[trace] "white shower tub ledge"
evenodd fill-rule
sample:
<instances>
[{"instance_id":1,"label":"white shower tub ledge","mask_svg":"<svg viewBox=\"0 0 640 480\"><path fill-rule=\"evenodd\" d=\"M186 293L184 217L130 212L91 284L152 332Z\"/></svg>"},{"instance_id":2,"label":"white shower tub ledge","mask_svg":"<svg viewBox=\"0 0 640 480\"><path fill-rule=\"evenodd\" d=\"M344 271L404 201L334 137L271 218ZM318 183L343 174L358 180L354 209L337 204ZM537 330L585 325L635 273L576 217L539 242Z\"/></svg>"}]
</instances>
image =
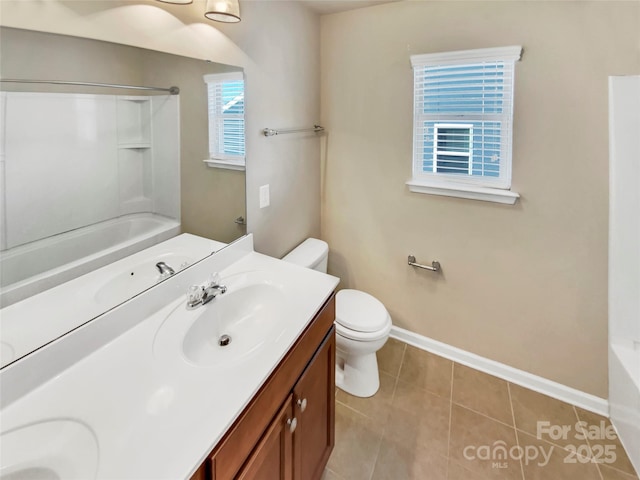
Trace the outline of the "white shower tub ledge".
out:
<instances>
[{"instance_id":1,"label":"white shower tub ledge","mask_svg":"<svg viewBox=\"0 0 640 480\"><path fill-rule=\"evenodd\" d=\"M610 413L611 419L634 467L640 472L640 347L632 342L622 340L617 342L613 341L610 346L609 358L610 380Z\"/></svg>"},{"instance_id":2,"label":"white shower tub ledge","mask_svg":"<svg viewBox=\"0 0 640 480\"><path fill-rule=\"evenodd\" d=\"M127 215L19 246L3 252L0 261L2 283L0 287L0 307L4 307L49 289L163 241L178 235L180 231L179 221L151 213Z\"/></svg>"}]
</instances>

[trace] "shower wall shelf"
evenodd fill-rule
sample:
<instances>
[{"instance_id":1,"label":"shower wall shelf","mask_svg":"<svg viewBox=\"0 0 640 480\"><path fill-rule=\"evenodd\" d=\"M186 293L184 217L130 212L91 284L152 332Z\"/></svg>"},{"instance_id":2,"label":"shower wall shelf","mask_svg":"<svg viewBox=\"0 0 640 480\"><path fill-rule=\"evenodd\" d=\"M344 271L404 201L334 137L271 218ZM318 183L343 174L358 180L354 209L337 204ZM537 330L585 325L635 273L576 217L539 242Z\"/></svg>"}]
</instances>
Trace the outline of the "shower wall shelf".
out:
<instances>
[{"instance_id":1,"label":"shower wall shelf","mask_svg":"<svg viewBox=\"0 0 640 480\"><path fill-rule=\"evenodd\" d=\"M117 96L118 138L118 143L120 148L149 148L151 144L151 97L137 96Z\"/></svg>"},{"instance_id":2,"label":"shower wall shelf","mask_svg":"<svg viewBox=\"0 0 640 480\"><path fill-rule=\"evenodd\" d=\"M120 207L120 214L134 213L138 211L153 211L153 167L155 151L152 147L152 96L141 96L125 95L116 97L118 153L118 164Z\"/></svg>"},{"instance_id":3,"label":"shower wall shelf","mask_svg":"<svg viewBox=\"0 0 640 480\"><path fill-rule=\"evenodd\" d=\"M119 149L144 149L151 148L151 143L149 142L139 142L135 143L120 143L118 146Z\"/></svg>"}]
</instances>

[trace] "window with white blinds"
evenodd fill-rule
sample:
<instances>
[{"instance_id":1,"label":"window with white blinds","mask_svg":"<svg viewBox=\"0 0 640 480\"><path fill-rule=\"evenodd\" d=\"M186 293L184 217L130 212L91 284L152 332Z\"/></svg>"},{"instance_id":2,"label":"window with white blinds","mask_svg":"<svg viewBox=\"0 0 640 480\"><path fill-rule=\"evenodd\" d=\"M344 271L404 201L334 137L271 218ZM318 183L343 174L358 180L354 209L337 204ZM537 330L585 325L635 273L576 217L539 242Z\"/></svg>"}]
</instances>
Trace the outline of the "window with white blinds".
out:
<instances>
[{"instance_id":1,"label":"window with white blinds","mask_svg":"<svg viewBox=\"0 0 640 480\"><path fill-rule=\"evenodd\" d=\"M513 108L514 66L521 53L521 46L411 56L414 73L414 134L413 183L423 181L439 184L463 184L502 189L509 189L511 185L511 163Z\"/></svg>"},{"instance_id":2,"label":"window with white blinds","mask_svg":"<svg viewBox=\"0 0 640 480\"><path fill-rule=\"evenodd\" d=\"M209 143L209 154L211 159L230 162L237 164L244 164L245 158L244 90L243 72L232 72L230 73L205 75L204 80L207 85L208 95Z\"/></svg>"}]
</instances>

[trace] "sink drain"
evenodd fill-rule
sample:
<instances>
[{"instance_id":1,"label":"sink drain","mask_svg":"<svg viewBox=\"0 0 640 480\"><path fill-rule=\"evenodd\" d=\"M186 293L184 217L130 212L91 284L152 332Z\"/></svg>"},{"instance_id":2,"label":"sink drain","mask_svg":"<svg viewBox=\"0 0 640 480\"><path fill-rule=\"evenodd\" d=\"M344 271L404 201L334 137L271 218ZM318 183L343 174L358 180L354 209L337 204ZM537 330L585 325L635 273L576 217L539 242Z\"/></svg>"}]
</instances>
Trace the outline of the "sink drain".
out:
<instances>
[{"instance_id":1,"label":"sink drain","mask_svg":"<svg viewBox=\"0 0 640 480\"><path fill-rule=\"evenodd\" d=\"M225 335L220 336L219 341L218 339L219 346L225 346L229 345L232 339L231 338L229 335L223 334Z\"/></svg>"}]
</instances>

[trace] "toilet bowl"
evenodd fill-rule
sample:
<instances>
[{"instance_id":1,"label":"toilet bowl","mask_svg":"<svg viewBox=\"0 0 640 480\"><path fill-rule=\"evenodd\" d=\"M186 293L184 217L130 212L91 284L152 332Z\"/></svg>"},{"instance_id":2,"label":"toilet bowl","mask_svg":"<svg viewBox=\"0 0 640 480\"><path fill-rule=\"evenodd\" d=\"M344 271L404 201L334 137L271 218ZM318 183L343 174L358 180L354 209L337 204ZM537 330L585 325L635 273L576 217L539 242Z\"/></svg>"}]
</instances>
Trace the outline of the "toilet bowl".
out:
<instances>
[{"instance_id":1,"label":"toilet bowl","mask_svg":"<svg viewBox=\"0 0 640 480\"><path fill-rule=\"evenodd\" d=\"M380 383L376 353L387 341L392 325L391 319L384 305L374 297L364 292L351 289L346 289L338 292L336 296L336 317L335 321L336 333L336 385L349 394L360 397L370 397L378 391ZM328 254L328 246L326 242L310 237L284 257L285 261L326 273Z\"/></svg>"}]
</instances>

